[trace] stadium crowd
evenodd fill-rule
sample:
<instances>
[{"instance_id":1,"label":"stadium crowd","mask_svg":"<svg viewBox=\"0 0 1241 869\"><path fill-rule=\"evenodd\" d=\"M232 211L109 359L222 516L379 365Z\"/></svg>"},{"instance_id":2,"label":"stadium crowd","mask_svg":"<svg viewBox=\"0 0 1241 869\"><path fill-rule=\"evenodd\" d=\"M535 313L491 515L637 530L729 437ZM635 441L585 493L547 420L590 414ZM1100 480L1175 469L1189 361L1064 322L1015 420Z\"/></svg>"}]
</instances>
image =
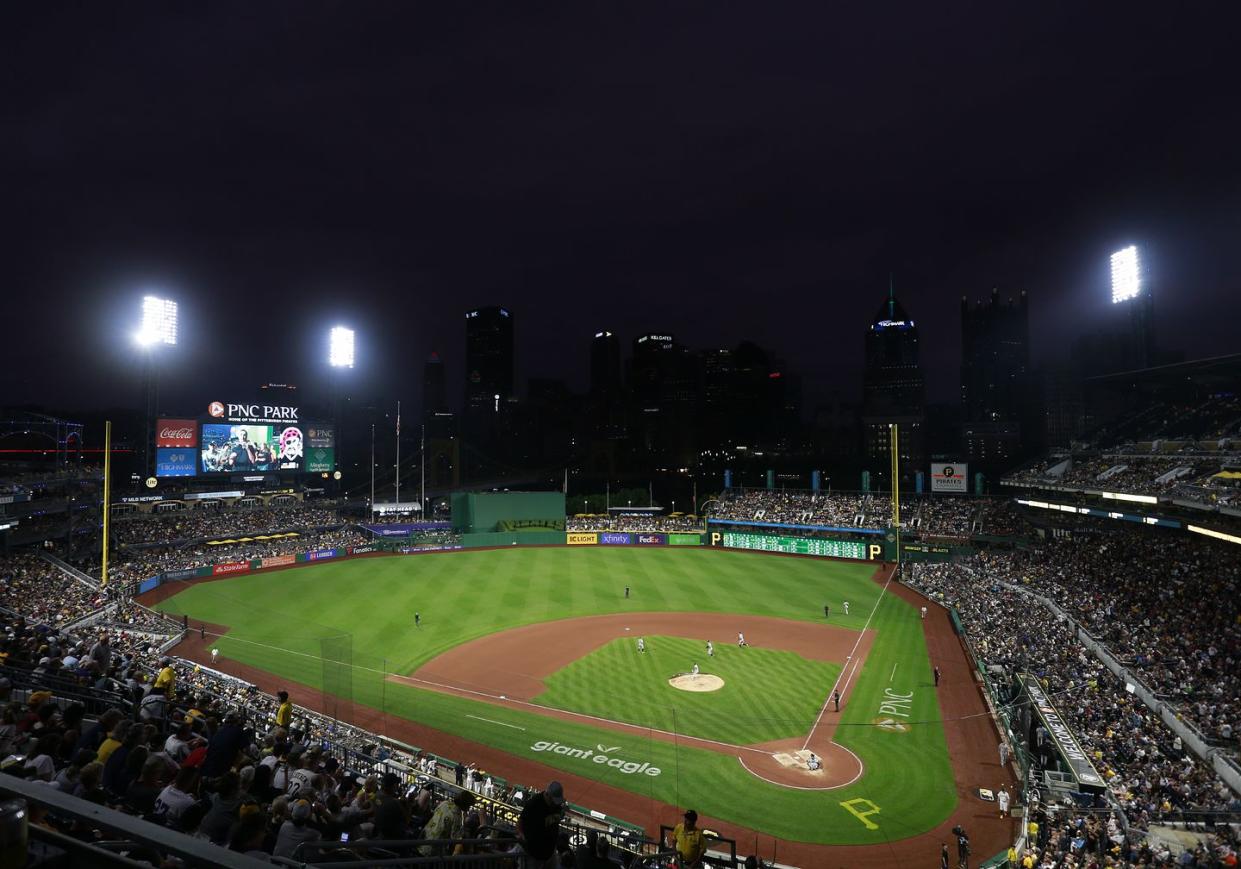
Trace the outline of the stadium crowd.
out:
<instances>
[{"instance_id":1,"label":"stadium crowd","mask_svg":"<svg viewBox=\"0 0 1241 869\"><path fill-rule=\"evenodd\" d=\"M120 549L117 553L117 563L109 570L117 580L128 582L138 581L164 572L197 568L224 562L232 562L294 554L313 549L327 549L361 545L372 538L354 527L317 533L313 531L270 540L240 540L236 543Z\"/></svg>"},{"instance_id":2,"label":"stadium crowd","mask_svg":"<svg viewBox=\"0 0 1241 869\"><path fill-rule=\"evenodd\" d=\"M217 537L235 537L250 534L259 534L294 528L316 528L342 524L334 510L311 506L296 505L287 507L239 508L215 510L187 510L162 513L143 514L114 518L111 529L115 542L121 545L132 544L166 543Z\"/></svg>"},{"instance_id":3,"label":"stadium crowd","mask_svg":"<svg viewBox=\"0 0 1241 869\"><path fill-rule=\"evenodd\" d=\"M675 516L644 516L634 515L612 516L595 515L570 517L566 517L566 531L666 532L691 532L704 530L705 520L691 515Z\"/></svg>"},{"instance_id":4,"label":"stadium crowd","mask_svg":"<svg viewBox=\"0 0 1241 869\"><path fill-rule=\"evenodd\" d=\"M1241 562L1228 544L1187 535L1119 528L1089 540L1055 539L1030 552L982 558L990 576L1006 576L1057 602L1147 683L1155 693L1171 703L1210 740L1222 742L1235 751L1241 731L1241 622L1232 603L1241 598ZM1200 601L1217 601L1218 605L1202 607Z\"/></svg>"},{"instance_id":5,"label":"stadium crowd","mask_svg":"<svg viewBox=\"0 0 1241 869\"><path fill-rule=\"evenodd\" d=\"M711 512L712 518L740 521L751 521L786 524L850 526L862 526L870 496L859 494L837 493L812 493L760 490L730 493L719 500Z\"/></svg>"},{"instance_id":6,"label":"stadium crowd","mask_svg":"<svg viewBox=\"0 0 1241 869\"><path fill-rule=\"evenodd\" d=\"M956 608L984 669L1003 672L1008 682L1017 672L1029 672L1037 676L1083 744L1123 810L1129 827L1140 832L1183 811L1241 811L1241 802L1205 763L1186 751L1171 731L1076 639L1070 624L1058 621L1038 603L1010 586L1052 591L1031 578L1032 567L1051 560L1046 552L1025 561L1003 556L984 556L959 564L916 565L907 582L945 604ZM1087 866L1090 859L1105 858L1112 861L1094 865L1138 866L1159 865L1174 858L1138 837L1126 838L1118 828L1104 833L1094 813L1081 811L1075 804L1052 804L1037 807L1043 821L1032 844L1035 866ZM1224 837L1204 845L1177 865L1215 866L1237 847L1235 838Z\"/></svg>"},{"instance_id":7,"label":"stadium crowd","mask_svg":"<svg viewBox=\"0 0 1241 869\"><path fill-rule=\"evenodd\" d=\"M521 805L505 804L520 789L531 803L539 794L470 765L396 747L363 730L334 721L207 667L163 655L149 630L177 631L181 626L131 603L73 597L73 611L94 605L111 607L106 619L76 631L57 627L61 608L31 609L41 598L84 583L45 563L21 555L0 560L6 584L18 575L28 593L9 599L21 614L0 612L0 758L0 772L29 779L262 860L272 855L310 860L351 857L308 848L305 843L323 840L462 839L454 853L519 853L515 823ZM102 836L91 822L58 816L32 803L31 822L90 842ZM135 845L128 856L154 865L172 865L148 846ZM434 856L436 848L392 846L390 856ZM111 628L118 624L144 633L131 634Z\"/></svg>"}]
</instances>

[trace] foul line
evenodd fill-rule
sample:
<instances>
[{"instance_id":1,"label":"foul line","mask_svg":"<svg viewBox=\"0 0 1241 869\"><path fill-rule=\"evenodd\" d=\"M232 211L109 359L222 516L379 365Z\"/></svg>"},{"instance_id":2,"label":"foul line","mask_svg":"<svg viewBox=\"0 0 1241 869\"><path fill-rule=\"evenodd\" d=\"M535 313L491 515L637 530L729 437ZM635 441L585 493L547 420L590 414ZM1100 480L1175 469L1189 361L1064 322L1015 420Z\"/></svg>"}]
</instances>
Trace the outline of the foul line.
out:
<instances>
[{"instance_id":1,"label":"foul line","mask_svg":"<svg viewBox=\"0 0 1241 869\"><path fill-rule=\"evenodd\" d=\"M470 714L466 714L465 717L481 721L522 731L526 731L526 728Z\"/></svg>"},{"instance_id":2,"label":"foul line","mask_svg":"<svg viewBox=\"0 0 1241 869\"><path fill-rule=\"evenodd\" d=\"M351 668L393 677L398 680L425 685L448 691L471 695L493 701L527 707L556 715L575 717L670 737L682 742L695 742L719 746L726 749L746 751L767 755L767 751L659 729L651 727L533 703L453 685L438 683L412 676L405 676L350 663L346 665ZM229 637L230 641L244 643L316 660L325 661L319 656L236 637Z\"/></svg>"},{"instance_id":3,"label":"foul line","mask_svg":"<svg viewBox=\"0 0 1241 869\"><path fill-rule=\"evenodd\" d=\"M890 677L889 682L891 683L893 681L894 677L899 661L895 662Z\"/></svg>"},{"instance_id":4,"label":"foul line","mask_svg":"<svg viewBox=\"0 0 1241 869\"><path fill-rule=\"evenodd\" d=\"M852 661L859 645L865 633L896 572L892 571L889 576L874 604L871 611L858 635L846 661ZM814 735L819 725L833 694L840 684L840 680L845 674L847 666L838 675L837 679L824 701L814 724L803 745L802 750L806 749Z\"/></svg>"}]
</instances>

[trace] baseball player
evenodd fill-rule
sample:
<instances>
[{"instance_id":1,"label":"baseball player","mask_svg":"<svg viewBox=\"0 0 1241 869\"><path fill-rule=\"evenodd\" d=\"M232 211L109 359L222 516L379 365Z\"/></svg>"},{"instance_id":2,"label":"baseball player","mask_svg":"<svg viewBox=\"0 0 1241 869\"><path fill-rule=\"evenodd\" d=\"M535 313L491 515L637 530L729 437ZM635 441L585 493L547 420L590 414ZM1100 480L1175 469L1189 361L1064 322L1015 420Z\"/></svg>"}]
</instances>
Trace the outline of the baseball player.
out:
<instances>
[{"instance_id":1,"label":"baseball player","mask_svg":"<svg viewBox=\"0 0 1241 869\"><path fill-rule=\"evenodd\" d=\"M849 603L847 600L843 602L843 610L846 617L849 613Z\"/></svg>"},{"instance_id":2,"label":"baseball player","mask_svg":"<svg viewBox=\"0 0 1241 869\"><path fill-rule=\"evenodd\" d=\"M214 647L211 651L211 660L214 665L217 661L219 653L219 649Z\"/></svg>"},{"instance_id":3,"label":"baseball player","mask_svg":"<svg viewBox=\"0 0 1241 869\"><path fill-rule=\"evenodd\" d=\"M691 673L692 676L698 676L700 671L698 664L694 663L692 666Z\"/></svg>"},{"instance_id":4,"label":"baseball player","mask_svg":"<svg viewBox=\"0 0 1241 869\"><path fill-rule=\"evenodd\" d=\"M637 649L640 653L644 653L646 651L645 642L643 637L639 637L637 640Z\"/></svg>"},{"instance_id":5,"label":"baseball player","mask_svg":"<svg viewBox=\"0 0 1241 869\"><path fill-rule=\"evenodd\" d=\"M747 647L748 645L744 637L743 633L739 631L738 634L738 647Z\"/></svg>"},{"instance_id":6,"label":"baseball player","mask_svg":"<svg viewBox=\"0 0 1241 869\"><path fill-rule=\"evenodd\" d=\"M924 604L920 611L921 615L921 619L925 620L928 611L926 606Z\"/></svg>"},{"instance_id":7,"label":"baseball player","mask_svg":"<svg viewBox=\"0 0 1241 869\"><path fill-rule=\"evenodd\" d=\"M416 628L420 627L420 613L416 611L414 614L414 622Z\"/></svg>"},{"instance_id":8,"label":"baseball player","mask_svg":"<svg viewBox=\"0 0 1241 869\"><path fill-rule=\"evenodd\" d=\"M1001 818L1008 816L1010 803L1010 795L1002 784L997 792L997 801Z\"/></svg>"},{"instance_id":9,"label":"baseball player","mask_svg":"<svg viewBox=\"0 0 1241 869\"><path fill-rule=\"evenodd\" d=\"M714 657L714 647L712 641L708 640L706 643L706 650L708 657Z\"/></svg>"},{"instance_id":10,"label":"baseball player","mask_svg":"<svg viewBox=\"0 0 1241 869\"><path fill-rule=\"evenodd\" d=\"M830 605L824 604L824 618L830 618Z\"/></svg>"}]
</instances>

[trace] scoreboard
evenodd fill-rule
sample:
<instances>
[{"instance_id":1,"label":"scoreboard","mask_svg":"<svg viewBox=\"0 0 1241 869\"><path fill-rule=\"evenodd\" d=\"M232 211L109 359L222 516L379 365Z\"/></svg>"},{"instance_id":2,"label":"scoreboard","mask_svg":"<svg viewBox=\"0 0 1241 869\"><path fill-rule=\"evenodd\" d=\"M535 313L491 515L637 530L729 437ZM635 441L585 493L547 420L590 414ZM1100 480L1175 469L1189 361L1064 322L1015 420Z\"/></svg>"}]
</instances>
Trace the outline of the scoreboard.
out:
<instances>
[{"instance_id":1,"label":"scoreboard","mask_svg":"<svg viewBox=\"0 0 1241 869\"><path fill-rule=\"evenodd\" d=\"M781 536L749 533L724 532L722 536L723 547L763 551L865 560L868 558L866 542L859 541Z\"/></svg>"}]
</instances>

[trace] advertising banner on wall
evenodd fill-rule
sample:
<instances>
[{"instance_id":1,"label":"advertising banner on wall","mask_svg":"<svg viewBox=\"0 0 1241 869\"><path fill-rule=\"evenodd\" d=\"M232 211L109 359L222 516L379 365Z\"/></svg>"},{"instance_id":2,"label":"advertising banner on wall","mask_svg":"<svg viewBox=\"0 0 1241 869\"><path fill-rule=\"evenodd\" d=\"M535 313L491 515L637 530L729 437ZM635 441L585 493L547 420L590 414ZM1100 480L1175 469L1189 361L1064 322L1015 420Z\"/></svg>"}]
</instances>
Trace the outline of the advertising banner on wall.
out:
<instances>
[{"instance_id":1,"label":"advertising banner on wall","mask_svg":"<svg viewBox=\"0 0 1241 869\"><path fill-rule=\"evenodd\" d=\"M636 543L640 545L667 545L667 535L663 533L639 533L634 535Z\"/></svg>"},{"instance_id":2,"label":"advertising banner on wall","mask_svg":"<svg viewBox=\"0 0 1241 869\"><path fill-rule=\"evenodd\" d=\"M598 534L593 532L570 532L566 534L566 543L570 545L596 545L598 542Z\"/></svg>"},{"instance_id":3,"label":"advertising banner on wall","mask_svg":"<svg viewBox=\"0 0 1241 869\"><path fill-rule=\"evenodd\" d=\"M217 564L212 568L212 575L216 576L248 572L251 568L250 562L225 563Z\"/></svg>"},{"instance_id":4,"label":"advertising banner on wall","mask_svg":"<svg viewBox=\"0 0 1241 869\"><path fill-rule=\"evenodd\" d=\"M289 554L262 558L262 567L266 568L290 565L297 563L295 555Z\"/></svg>"},{"instance_id":5,"label":"advertising banner on wall","mask_svg":"<svg viewBox=\"0 0 1241 869\"><path fill-rule=\"evenodd\" d=\"M702 535L698 533L682 533L674 532L668 534L668 545L677 546L698 546L703 544Z\"/></svg>"},{"instance_id":6,"label":"advertising banner on wall","mask_svg":"<svg viewBox=\"0 0 1241 869\"><path fill-rule=\"evenodd\" d=\"M334 449L328 448L313 447L306 450L305 461L305 472L312 473L330 472L335 470L335 460Z\"/></svg>"},{"instance_id":7,"label":"advertising banner on wall","mask_svg":"<svg viewBox=\"0 0 1241 869\"><path fill-rule=\"evenodd\" d=\"M323 560L333 558L337 556L338 552L336 549L327 549L323 550L319 550L305 553L307 561Z\"/></svg>"},{"instance_id":8,"label":"advertising banner on wall","mask_svg":"<svg viewBox=\"0 0 1241 869\"><path fill-rule=\"evenodd\" d=\"M196 576L199 571L194 568L190 568L171 571L163 573L163 581L170 581L181 580Z\"/></svg>"},{"instance_id":9,"label":"advertising banner on wall","mask_svg":"<svg viewBox=\"0 0 1241 869\"><path fill-rule=\"evenodd\" d=\"M931 491L946 493L968 493L968 465L964 463L937 462L931 465Z\"/></svg>"},{"instance_id":10,"label":"advertising banner on wall","mask_svg":"<svg viewBox=\"0 0 1241 869\"><path fill-rule=\"evenodd\" d=\"M631 543L631 535L627 533L611 532L603 532L598 534L598 543L601 545L627 545Z\"/></svg>"},{"instance_id":11,"label":"advertising banner on wall","mask_svg":"<svg viewBox=\"0 0 1241 869\"><path fill-rule=\"evenodd\" d=\"M157 448L155 477L191 477L196 475L196 452L194 448Z\"/></svg>"},{"instance_id":12,"label":"advertising banner on wall","mask_svg":"<svg viewBox=\"0 0 1241 869\"><path fill-rule=\"evenodd\" d=\"M376 545L365 545L361 546L353 547L349 550L350 553L355 555L383 551L381 547Z\"/></svg>"},{"instance_id":13,"label":"advertising banner on wall","mask_svg":"<svg viewBox=\"0 0 1241 869\"><path fill-rule=\"evenodd\" d=\"M171 448L192 448L197 446L197 422L192 419L158 419L156 430L156 446Z\"/></svg>"}]
</instances>

